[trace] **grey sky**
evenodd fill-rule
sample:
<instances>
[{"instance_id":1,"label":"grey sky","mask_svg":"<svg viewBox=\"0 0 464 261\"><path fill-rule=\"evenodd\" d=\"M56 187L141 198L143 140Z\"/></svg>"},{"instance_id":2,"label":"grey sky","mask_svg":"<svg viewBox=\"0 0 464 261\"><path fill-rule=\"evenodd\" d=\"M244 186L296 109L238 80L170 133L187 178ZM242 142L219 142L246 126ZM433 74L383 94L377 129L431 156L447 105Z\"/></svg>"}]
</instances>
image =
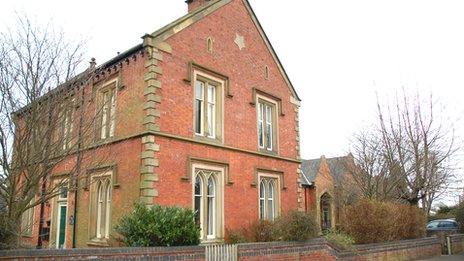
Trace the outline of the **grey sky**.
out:
<instances>
[{"instance_id":1,"label":"grey sky","mask_svg":"<svg viewBox=\"0 0 464 261\"><path fill-rule=\"evenodd\" d=\"M321 155L334 156L345 154L349 148L349 140L353 133L374 120L375 106L375 91L390 96L403 87L426 95L430 90L445 106L444 117L455 125L457 135L464 138L464 123L461 118L464 114L464 24L464 2L447 0L391 0L387 1L373 0L285 0L249 0L252 5L287 71L303 102L300 117L301 123L302 157L315 158ZM84 37L88 39L88 57L95 57L101 63L140 42L143 34L150 33L186 13L186 4L180 0L105 1L11 0L2 2L0 13L0 26L14 23L15 11L35 16L39 21L46 22L50 20L62 27L68 36L78 39Z\"/></svg>"}]
</instances>

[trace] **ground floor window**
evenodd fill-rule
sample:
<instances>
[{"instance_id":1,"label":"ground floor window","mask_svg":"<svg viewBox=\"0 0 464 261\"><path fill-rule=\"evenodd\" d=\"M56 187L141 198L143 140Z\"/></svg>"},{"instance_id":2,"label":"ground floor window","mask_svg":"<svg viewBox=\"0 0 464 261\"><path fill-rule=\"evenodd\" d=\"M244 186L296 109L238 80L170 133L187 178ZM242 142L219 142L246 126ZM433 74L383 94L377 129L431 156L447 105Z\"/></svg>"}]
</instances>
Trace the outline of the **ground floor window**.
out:
<instances>
[{"instance_id":1,"label":"ground floor window","mask_svg":"<svg viewBox=\"0 0 464 261\"><path fill-rule=\"evenodd\" d=\"M222 223L223 215L223 202L222 198L223 192L223 169L212 166L200 165L193 164L194 169L192 173L194 173L193 182L193 202L195 214L195 220L200 227L201 231L201 240L207 240L220 239L223 235Z\"/></svg>"},{"instance_id":2,"label":"ground floor window","mask_svg":"<svg viewBox=\"0 0 464 261\"><path fill-rule=\"evenodd\" d=\"M21 232L23 236L28 236L28 237L32 236L32 230L34 222L34 207L30 207L22 214L21 223ZM33 201L31 201L30 205L34 204L33 203Z\"/></svg>"},{"instance_id":3,"label":"ground floor window","mask_svg":"<svg viewBox=\"0 0 464 261\"><path fill-rule=\"evenodd\" d=\"M259 215L260 219L265 220L274 220L278 216L279 210L279 178L273 175L267 176L269 175L260 175L259 182Z\"/></svg>"},{"instance_id":4,"label":"ground floor window","mask_svg":"<svg viewBox=\"0 0 464 261\"><path fill-rule=\"evenodd\" d=\"M102 173L94 174L91 179L90 190L90 224L89 222L90 239L97 241L105 241L109 238L111 230L111 214L112 182L112 171Z\"/></svg>"}]
</instances>

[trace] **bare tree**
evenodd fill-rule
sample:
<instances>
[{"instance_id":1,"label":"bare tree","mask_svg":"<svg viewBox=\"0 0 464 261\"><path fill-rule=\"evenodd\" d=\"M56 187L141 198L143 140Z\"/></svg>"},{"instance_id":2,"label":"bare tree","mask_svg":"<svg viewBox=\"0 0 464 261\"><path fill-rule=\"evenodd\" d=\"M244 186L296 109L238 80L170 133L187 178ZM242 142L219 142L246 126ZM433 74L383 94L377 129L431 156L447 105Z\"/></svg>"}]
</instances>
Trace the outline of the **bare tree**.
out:
<instances>
[{"instance_id":1,"label":"bare tree","mask_svg":"<svg viewBox=\"0 0 464 261\"><path fill-rule=\"evenodd\" d=\"M83 44L67 42L62 31L54 31L53 26L35 27L28 18L19 18L18 26L0 35L0 181L0 202L4 202L2 220L4 230L9 229L9 238L0 247L17 247L20 243L20 236L25 227L21 223L21 217L28 209L40 205L42 217L44 203L61 193L67 193L66 190L76 190L78 185L77 178L86 155L82 152L89 140L93 139L94 132L93 123L98 116L94 108L91 112L86 103L87 98L83 87L91 78L92 66L76 76L76 71L81 63L83 56ZM65 164L66 171L58 180L50 174Z\"/></svg>"},{"instance_id":2,"label":"bare tree","mask_svg":"<svg viewBox=\"0 0 464 261\"><path fill-rule=\"evenodd\" d=\"M436 112L437 108L431 95L425 102L417 95L410 99L404 90L402 96L396 98L394 106L383 106L378 99L377 105L378 113L378 121L375 127L370 131L357 135L353 143L353 153L357 167L354 178L361 189L365 197L379 199L394 199L414 205L421 204L425 212L429 214L433 202L448 186L453 177L453 163L458 147L455 142L454 129L445 126Z\"/></svg>"}]
</instances>

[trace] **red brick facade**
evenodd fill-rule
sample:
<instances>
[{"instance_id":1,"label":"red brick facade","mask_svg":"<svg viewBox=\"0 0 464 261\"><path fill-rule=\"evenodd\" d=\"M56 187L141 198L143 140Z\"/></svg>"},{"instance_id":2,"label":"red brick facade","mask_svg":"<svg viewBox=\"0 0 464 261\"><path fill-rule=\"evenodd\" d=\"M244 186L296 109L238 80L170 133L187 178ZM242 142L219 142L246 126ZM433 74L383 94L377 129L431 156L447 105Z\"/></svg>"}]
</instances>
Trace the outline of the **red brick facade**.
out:
<instances>
[{"instance_id":1,"label":"red brick facade","mask_svg":"<svg viewBox=\"0 0 464 261\"><path fill-rule=\"evenodd\" d=\"M114 137L105 141L89 142L89 148L85 154L80 175L90 176L105 172L112 173L112 178L110 227L114 226L120 217L129 212L134 202L141 200L149 204L174 205L193 208L193 162L224 168L220 190L223 210L222 232L216 240L223 240L228 230L238 229L259 218L259 175L269 174L279 179L277 213L303 208L302 191L300 181L299 134L298 121L299 99L246 0L199 1L193 0L190 9L196 9L172 26L163 28L144 38L144 42L96 69L92 81L80 86L89 98L88 106L94 110L98 103L98 89L107 82L117 79L115 128ZM223 92L218 102L222 102L222 116L218 117L222 128L221 139L217 141L196 137L194 127L194 81L192 77L192 68L223 80ZM111 238L98 242L92 241L92 203L92 186L68 194L65 248L115 245ZM275 100L275 134L277 149L273 152L263 152L258 146L257 107L257 94ZM44 221L49 221L51 228L50 238L43 245L53 248L56 234L56 215L52 211L56 203L50 201L45 207ZM56 168L56 173L66 173L68 165L73 164L71 159ZM38 229L35 225L32 237L24 240L33 245L37 243ZM34 218L37 225L40 214L36 207ZM207 48L208 38L213 42L212 51ZM77 208L74 210L74 197L77 193ZM198 2L203 2L209 7L198 6ZM101 156L102 162L92 163ZM103 144L101 148L95 149L96 144Z\"/></svg>"}]
</instances>

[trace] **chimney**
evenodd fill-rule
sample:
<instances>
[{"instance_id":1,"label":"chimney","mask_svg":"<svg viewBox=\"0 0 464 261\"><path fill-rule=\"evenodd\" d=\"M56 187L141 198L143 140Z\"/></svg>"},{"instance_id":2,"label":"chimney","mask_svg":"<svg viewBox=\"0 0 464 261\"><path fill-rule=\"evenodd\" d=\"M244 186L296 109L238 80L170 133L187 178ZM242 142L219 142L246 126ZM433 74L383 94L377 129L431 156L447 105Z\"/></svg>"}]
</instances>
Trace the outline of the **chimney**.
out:
<instances>
[{"instance_id":1,"label":"chimney","mask_svg":"<svg viewBox=\"0 0 464 261\"><path fill-rule=\"evenodd\" d=\"M189 13L193 12L199 8L205 6L205 5L210 3L212 1L208 0L187 0L185 1L188 5L188 11Z\"/></svg>"}]
</instances>

